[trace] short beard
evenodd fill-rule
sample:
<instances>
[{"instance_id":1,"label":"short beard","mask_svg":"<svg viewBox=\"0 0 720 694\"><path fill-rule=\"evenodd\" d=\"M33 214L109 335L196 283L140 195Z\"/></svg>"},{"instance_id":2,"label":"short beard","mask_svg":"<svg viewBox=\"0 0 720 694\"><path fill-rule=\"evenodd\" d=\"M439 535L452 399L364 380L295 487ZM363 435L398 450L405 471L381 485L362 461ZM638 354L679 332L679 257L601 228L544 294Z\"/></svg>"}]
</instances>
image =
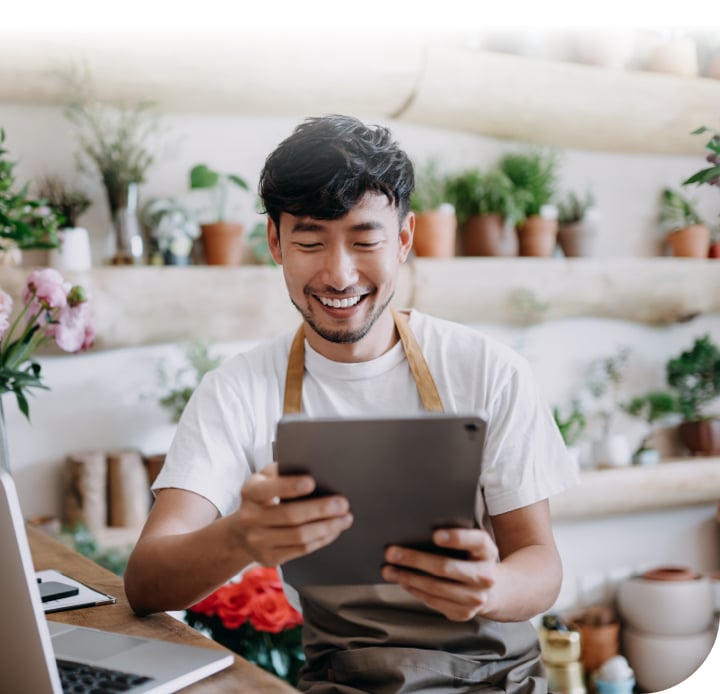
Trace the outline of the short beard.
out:
<instances>
[{"instance_id":1,"label":"short beard","mask_svg":"<svg viewBox=\"0 0 720 694\"><path fill-rule=\"evenodd\" d=\"M312 330L320 337L332 343L339 344L351 344L356 343L366 336L377 320L387 308L394 295L394 291L385 303L378 309L371 314L366 324L357 330L353 331L327 330L320 327L316 324L309 309L304 310L295 302L291 299L292 303Z\"/></svg>"}]
</instances>

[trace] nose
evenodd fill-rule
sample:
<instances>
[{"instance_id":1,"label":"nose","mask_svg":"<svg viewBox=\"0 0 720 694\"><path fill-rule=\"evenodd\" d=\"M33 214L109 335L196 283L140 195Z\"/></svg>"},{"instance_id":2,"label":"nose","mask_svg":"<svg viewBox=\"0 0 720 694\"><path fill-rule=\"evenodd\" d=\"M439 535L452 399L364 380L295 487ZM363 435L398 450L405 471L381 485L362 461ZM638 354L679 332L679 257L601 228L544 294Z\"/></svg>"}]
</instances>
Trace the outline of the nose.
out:
<instances>
[{"instance_id":1,"label":"nose","mask_svg":"<svg viewBox=\"0 0 720 694\"><path fill-rule=\"evenodd\" d=\"M326 286L331 287L339 292L356 284L359 277L358 271L353 253L342 244L338 243L330 246L324 256L324 263L322 273L322 280Z\"/></svg>"}]
</instances>

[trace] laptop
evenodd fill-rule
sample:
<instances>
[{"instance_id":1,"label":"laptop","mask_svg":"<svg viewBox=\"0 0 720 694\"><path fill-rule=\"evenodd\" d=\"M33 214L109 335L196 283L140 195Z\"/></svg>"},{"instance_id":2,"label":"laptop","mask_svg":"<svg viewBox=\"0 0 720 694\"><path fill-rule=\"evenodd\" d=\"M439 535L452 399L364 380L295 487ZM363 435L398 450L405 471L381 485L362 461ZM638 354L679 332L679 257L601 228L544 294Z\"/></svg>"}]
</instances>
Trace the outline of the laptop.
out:
<instances>
[{"instance_id":1,"label":"laptop","mask_svg":"<svg viewBox=\"0 0 720 694\"><path fill-rule=\"evenodd\" d=\"M231 653L213 648L197 647L47 621L43 609L22 515L13 479L5 470L0 469L0 612L4 626L0 647L0 690L14 694L60 694L64 692L103 691L151 692L155 694L173 692L231 665L234 658Z\"/></svg>"}]
</instances>

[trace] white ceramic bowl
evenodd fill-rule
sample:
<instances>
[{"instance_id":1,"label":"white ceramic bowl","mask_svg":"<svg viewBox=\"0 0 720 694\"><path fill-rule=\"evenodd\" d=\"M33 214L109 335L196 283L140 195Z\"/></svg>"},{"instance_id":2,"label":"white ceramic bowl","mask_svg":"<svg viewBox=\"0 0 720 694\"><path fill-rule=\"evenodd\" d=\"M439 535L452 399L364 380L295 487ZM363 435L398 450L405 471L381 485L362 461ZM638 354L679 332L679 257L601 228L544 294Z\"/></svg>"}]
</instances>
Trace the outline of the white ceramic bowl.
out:
<instances>
[{"instance_id":1,"label":"white ceramic bowl","mask_svg":"<svg viewBox=\"0 0 720 694\"><path fill-rule=\"evenodd\" d=\"M623 632L623 649L626 657L635 674L636 681L641 689L651 692L656 692L670 688L685 680L699 668L710 653L717 634L712 628L697 634L686 636L654 636L626 628Z\"/></svg>"},{"instance_id":2,"label":"white ceramic bowl","mask_svg":"<svg viewBox=\"0 0 720 694\"><path fill-rule=\"evenodd\" d=\"M712 621L714 612L714 598L710 579L703 577L685 581L663 581L646 579L640 576L632 576L620 582L617 589L617 609L624 623L631 628L650 634L665 636L681 636L700 633L708 629Z\"/></svg>"}]
</instances>

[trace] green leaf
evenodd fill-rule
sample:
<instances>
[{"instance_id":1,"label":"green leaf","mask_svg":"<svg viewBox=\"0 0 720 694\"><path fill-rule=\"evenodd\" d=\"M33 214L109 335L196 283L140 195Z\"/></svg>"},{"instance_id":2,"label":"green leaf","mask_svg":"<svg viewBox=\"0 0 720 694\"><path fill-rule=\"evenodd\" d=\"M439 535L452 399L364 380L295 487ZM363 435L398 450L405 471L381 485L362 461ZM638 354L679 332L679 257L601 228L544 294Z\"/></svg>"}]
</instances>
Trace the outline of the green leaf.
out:
<instances>
[{"instance_id":1,"label":"green leaf","mask_svg":"<svg viewBox=\"0 0 720 694\"><path fill-rule=\"evenodd\" d=\"M233 174L227 174L227 178L234 183L239 187L249 192L249 187L245 180L238 176Z\"/></svg>"},{"instance_id":2,"label":"green leaf","mask_svg":"<svg viewBox=\"0 0 720 694\"><path fill-rule=\"evenodd\" d=\"M720 176L720 165L716 165L716 166L701 170L682 183L682 185L687 185L695 183L700 184L706 183L711 180L719 176Z\"/></svg>"},{"instance_id":3,"label":"green leaf","mask_svg":"<svg viewBox=\"0 0 720 694\"><path fill-rule=\"evenodd\" d=\"M201 164L194 166L190 173L190 185L191 189L206 188L212 188L217 185L220 179L220 174L212 170L206 164Z\"/></svg>"}]
</instances>

